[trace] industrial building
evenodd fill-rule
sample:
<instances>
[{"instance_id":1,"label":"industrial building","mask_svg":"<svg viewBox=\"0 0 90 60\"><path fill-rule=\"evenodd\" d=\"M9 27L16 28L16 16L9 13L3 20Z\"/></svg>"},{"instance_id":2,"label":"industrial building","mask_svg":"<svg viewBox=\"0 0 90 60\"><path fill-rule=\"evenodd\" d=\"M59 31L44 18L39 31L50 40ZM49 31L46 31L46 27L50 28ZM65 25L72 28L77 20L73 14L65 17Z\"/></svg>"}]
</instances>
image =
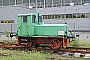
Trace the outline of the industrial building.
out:
<instances>
[{"instance_id":1,"label":"industrial building","mask_svg":"<svg viewBox=\"0 0 90 60\"><path fill-rule=\"evenodd\" d=\"M79 37L80 40L90 40L90 0L0 0L0 29L1 37L4 31L13 32L15 33L17 30L17 26L18 22L17 19L18 21L17 16L18 14L31 13L39 13L43 15L44 22L48 24L62 24L67 23L68 25L69 30L71 30L77 34L81 35Z\"/></svg>"}]
</instances>

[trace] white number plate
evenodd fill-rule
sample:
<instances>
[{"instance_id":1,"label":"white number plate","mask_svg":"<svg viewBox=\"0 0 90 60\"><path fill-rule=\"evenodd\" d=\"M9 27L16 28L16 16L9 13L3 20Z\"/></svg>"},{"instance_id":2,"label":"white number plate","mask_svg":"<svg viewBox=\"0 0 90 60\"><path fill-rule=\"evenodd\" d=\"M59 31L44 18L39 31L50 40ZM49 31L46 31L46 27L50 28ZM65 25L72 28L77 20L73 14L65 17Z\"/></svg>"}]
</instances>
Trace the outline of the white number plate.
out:
<instances>
[{"instance_id":1,"label":"white number plate","mask_svg":"<svg viewBox=\"0 0 90 60\"><path fill-rule=\"evenodd\" d=\"M58 31L58 35L64 35L64 31Z\"/></svg>"}]
</instances>

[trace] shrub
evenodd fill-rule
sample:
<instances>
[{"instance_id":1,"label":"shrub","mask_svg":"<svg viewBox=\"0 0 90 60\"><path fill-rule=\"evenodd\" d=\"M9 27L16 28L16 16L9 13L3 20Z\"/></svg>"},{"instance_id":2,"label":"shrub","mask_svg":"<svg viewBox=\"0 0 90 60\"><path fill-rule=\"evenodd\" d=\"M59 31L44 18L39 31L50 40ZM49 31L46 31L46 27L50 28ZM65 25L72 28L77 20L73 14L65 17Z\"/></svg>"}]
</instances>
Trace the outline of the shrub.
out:
<instances>
[{"instance_id":1,"label":"shrub","mask_svg":"<svg viewBox=\"0 0 90 60\"><path fill-rule=\"evenodd\" d=\"M73 39L75 40L71 42L71 46L79 46L79 40L77 39Z\"/></svg>"}]
</instances>

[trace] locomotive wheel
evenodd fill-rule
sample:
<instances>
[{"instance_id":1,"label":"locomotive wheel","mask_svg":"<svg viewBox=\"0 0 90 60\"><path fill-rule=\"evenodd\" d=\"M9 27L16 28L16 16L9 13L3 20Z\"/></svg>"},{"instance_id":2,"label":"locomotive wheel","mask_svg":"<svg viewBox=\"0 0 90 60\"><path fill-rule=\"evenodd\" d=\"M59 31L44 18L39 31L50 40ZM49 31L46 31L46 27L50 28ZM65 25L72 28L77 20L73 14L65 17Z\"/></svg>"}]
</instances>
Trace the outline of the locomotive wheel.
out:
<instances>
[{"instance_id":1,"label":"locomotive wheel","mask_svg":"<svg viewBox=\"0 0 90 60\"><path fill-rule=\"evenodd\" d=\"M28 38L27 40L28 42L27 47L31 47L33 44L32 40Z\"/></svg>"},{"instance_id":2,"label":"locomotive wheel","mask_svg":"<svg viewBox=\"0 0 90 60\"><path fill-rule=\"evenodd\" d=\"M31 42L30 41L27 45L27 47L31 47L33 43Z\"/></svg>"},{"instance_id":3,"label":"locomotive wheel","mask_svg":"<svg viewBox=\"0 0 90 60\"><path fill-rule=\"evenodd\" d=\"M51 43L49 44L52 49L59 49L60 47L60 41L57 39L51 40Z\"/></svg>"}]
</instances>

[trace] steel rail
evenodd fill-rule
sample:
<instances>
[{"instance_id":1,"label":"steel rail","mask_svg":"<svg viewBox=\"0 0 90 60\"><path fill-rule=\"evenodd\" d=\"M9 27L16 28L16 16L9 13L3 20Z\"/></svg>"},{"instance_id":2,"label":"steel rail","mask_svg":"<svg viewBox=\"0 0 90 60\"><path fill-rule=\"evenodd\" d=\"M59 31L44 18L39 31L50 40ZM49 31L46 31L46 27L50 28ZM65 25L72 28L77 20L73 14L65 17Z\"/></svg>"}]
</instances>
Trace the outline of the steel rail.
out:
<instances>
[{"instance_id":1,"label":"steel rail","mask_svg":"<svg viewBox=\"0 0 90 60\"><path fill-rule=\"evenodd\" d=\"M65 49L81 49L86 50L90 50L90 48L80 47L68 47Z\"/></svg>"},{"instance_id":2,"label":"steel rail","mask_svg":"<svg viewBox=\"0 0 90 60\"><path fill-rule=\"evenodd\" d=\"M71 47L69 48L76 49L85 49L80 51L76 50L71 50L67 49L69 50L64 49L64 50L59 49L55 49L45 48L32 48L25 46L0 46L0 48L9 48L7 49L12 48L17 49L21 48L25 49L26 47L26 49L35 50L43 50L52 51L61 52L65 52L76 53L89 54L90 54L90 52L86 51L83 50L87 49L86 50L90 49L90 48L83 48L75 47Z\"/></svg>"},{"instance_id":3,"label":"steel rail","mask_svg":"<svg viewBox=\"0 0 90 60\"><path fill-rule=\"evenodd\" d=\"M28 48L30 47L24 46L0 46L0 48Z\"/></svg>"},{"instance_id":4,"label":"steel rail","mask_svg":"<svg viewBox=\"0 0 90 60\"><path fill-rule=\"evenodd\" d=\"M52 49L40 48L37 48L33 49L30 50L39 50L52 51L60 52L64 52L77 53L86 54L90 54L90 52L84 51L71 50L56 50Z\"/></svg>"}]
</instances>

